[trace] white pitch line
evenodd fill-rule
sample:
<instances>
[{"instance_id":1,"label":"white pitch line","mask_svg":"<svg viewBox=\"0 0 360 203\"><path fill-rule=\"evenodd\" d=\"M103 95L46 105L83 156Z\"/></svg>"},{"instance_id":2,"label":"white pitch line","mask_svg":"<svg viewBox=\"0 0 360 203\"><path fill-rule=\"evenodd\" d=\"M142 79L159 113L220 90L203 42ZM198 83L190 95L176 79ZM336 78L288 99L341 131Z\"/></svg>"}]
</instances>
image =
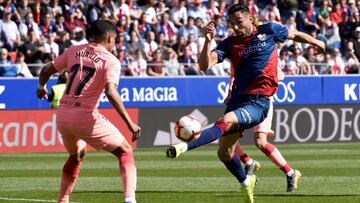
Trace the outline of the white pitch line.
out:
<instances>
[{"instance_id":1,"label":"white pitch line","mask_svg":"<svg viewBox=\"0 0 360 203\"><path fill-rule=\"evenodd\" d=\"M0 197L0 200L11 201L17 201L32 202L57 202L56 200L52 200L36 199L32 199L16 198L8 198ZM75 203L80 203L78 202L72 202Z\"/></svg>"}]
</instances>

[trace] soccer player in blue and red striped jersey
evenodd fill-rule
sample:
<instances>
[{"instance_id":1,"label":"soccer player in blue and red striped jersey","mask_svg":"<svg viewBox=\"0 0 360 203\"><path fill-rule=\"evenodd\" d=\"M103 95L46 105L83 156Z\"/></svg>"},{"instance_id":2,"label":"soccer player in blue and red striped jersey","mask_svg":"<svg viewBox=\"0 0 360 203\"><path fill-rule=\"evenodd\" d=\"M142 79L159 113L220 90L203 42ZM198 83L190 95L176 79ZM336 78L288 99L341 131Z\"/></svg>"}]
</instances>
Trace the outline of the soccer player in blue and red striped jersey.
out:
<instances>
[{"instance_id":1,"label":"soccer player in blue and red striped jersey","mask_svg":"<svg viewBox=\"0 0 360 203\"><path fill-rule=\"evenodd\" d=\"M242 167L238 156L234 156L234 152L237 141L242 131L250 128L262 122L267 116L270 104L270 98L276 91L278 86L277 69L277 43L282 43L287 39L291 39L298 42L312 44L317 47L317 53L324 53L326 44L304 33L290 30L278 23L267 23L257 27L253 23L253 16L251 16L248 8L243 3L239 3L232 6L228 11L228 24L233 30L236 36L230 36L220 43L215 50L210 50L210 42L214 38L215 32L214 23L210 22L204 29L205 41L204 47L200 55L199 63L201 70L205 71L217 63L221 62L226 58L230 59L234 69L234 82L232 88L231 97L227 105L224 116L216 122L214 126L202 131L199 139L188 143L181 143L170 147L166 152L167 156L171 158L177 157L184 152L198 147L211 142L219 138L218 158L223 162L226 167L237 179L241 183L246 202L253 202L253 190L256 180L255 176L247 176Z\"/></svg>"}]
</instances>

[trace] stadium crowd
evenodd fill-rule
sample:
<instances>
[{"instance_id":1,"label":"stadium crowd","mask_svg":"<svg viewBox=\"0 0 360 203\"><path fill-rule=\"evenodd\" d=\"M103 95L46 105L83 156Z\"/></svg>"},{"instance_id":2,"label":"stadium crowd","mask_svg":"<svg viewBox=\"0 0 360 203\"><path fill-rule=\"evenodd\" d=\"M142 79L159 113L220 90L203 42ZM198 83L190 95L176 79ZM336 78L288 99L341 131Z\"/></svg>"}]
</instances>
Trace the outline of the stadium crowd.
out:
<instances>
[{"instance_id":1,"label":"stadium crowd","mask_svg":"<svg viewBox=\"0 0 360 203\"><path fill-rule=\"evenodd\" d=\"M216 48L216 43L233 34L232 30L227 26L227 10L236 0L203 1L199 0L165 0L161 1L147 0L138 1L130 0L59 0L14 0L0 0L0 31L1 35L0 46L0 76L7 77L25 77L29 78L38 75L42 64L49 62L59 55L70 46L86 43L90 40L87 33L93 22L98 19L108 19L115 24L118 34L113 53L117 56L123 66L121 74L125 76L140 76L214 75L223 76L229 74L230 64L227 60L204 73L201 72L197 64L199 55L205 40L201 33L202 28L211 20L215 21L216 33L212 46ZM327 51L325 55L315 55L314 47L288 41L279 46L279 63L285 74L294 75L343 74L359 73L360 45L360 1L352 0L244 0L251 12L255 17L255 24L259 25L270 21L282 23L289 29L304 31L326 43Z\"/></svg>"}]
</instances>

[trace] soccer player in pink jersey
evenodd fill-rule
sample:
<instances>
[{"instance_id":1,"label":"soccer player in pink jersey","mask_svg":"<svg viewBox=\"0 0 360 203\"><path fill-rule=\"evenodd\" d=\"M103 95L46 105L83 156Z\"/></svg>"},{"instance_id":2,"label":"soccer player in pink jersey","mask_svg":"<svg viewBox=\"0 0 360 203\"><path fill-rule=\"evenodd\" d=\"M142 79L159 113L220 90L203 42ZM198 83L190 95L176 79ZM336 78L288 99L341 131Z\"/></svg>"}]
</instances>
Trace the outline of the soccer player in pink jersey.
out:
<instances>
[{"instance_id":1,"label":"soccer player in pink jersey","mask_svg":"<svg viewBox=\"0 0 360 203\"><path fill-rule=\"evenodd\" d=\"M51 63L47 64L41 71L39 79L39 84L36 92L39 99L45 99L47 96L47 90L45 86L51 75L65 69L69 72L69 76L64 94L60 102L57 113L57 127L62 135L64 146L69 153L69 157L63 168L58 203L67 203L76 181L86 152L86 145L88 144L98 150L102 149L115 155L118 159L124 187L124 202L129 203L136 203L135 197L136 183L137 176L132 147L116 127L102 115L98 112L98 107L101 93L105 90L105 94L114 108L126 123L128 128L133 134L132 141L136 140L140 137L141 128L133 122L123 105L122 101L117 89L120 73L121 64L117 58L110 52L114 46L116 34L113 24L109 21L105 20L96 20L92 26L93 42L88 44L71 47Z\"/></svg>"}]
</instances>

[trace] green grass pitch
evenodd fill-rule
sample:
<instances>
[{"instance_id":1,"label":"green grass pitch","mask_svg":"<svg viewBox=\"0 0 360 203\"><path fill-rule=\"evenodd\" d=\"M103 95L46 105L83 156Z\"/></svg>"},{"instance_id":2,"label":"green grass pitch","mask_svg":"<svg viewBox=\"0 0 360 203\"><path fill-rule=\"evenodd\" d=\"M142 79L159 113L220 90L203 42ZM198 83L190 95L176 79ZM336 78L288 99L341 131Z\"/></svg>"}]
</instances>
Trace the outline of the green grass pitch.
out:
<instances>
[{"instance_id":1,"label":"green grass pitch","mask_svg":"<svg viewBox=\"0 0 360 203\"><path fill-rule=\"evenodd\" d=\"M257 174L259 180L255 192L255 202L273 203L312 202L360 202L360 143L348 143L344 144L279 145L278 147L290 164L301 171L303 176L295 193L285 193L286 183L285 176L258 150L253 146L244 146L249 155L261 162L261 168ZM163 148L143 149L136 149L135 152L138 171L138 182L137 199L139 203L228 203L243 202L239 184L218 160L216 154L217 146L207 146L189 152L177 159L166 159ZM0 202L55 202L58 188L61 169L67 157L66 153L30 153L26 154L0 154ZM123 202L121 180L119 175L117 159L106 152L88 152L77 183L73 192L71 200L75 202L109 203L114 202Z\"/></svg>"}]
</instances>

